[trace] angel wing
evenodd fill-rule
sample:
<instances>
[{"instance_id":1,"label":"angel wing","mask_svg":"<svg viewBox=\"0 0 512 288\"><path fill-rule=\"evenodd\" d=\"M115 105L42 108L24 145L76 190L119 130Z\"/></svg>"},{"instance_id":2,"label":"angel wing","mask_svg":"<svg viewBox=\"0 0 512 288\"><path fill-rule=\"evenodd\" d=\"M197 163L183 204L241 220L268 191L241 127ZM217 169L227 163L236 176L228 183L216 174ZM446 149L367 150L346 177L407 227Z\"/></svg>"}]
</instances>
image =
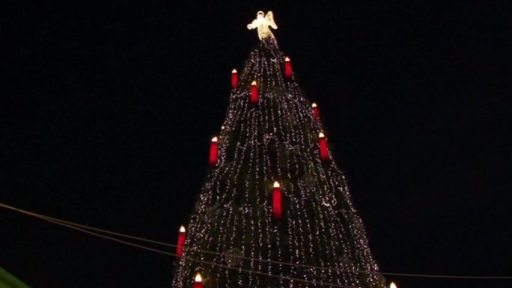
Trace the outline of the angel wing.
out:
<instances>
[{"instance_id":1,"label":"angel wing","mask_svg":"<svg viewBox=\"0 0 512 288\"><path fill-rule=\"evenodd\" d=\"M265 18L270 26L274 29L277 29L278 28L274 21L273 13L272 11L268 11L268 12L265 17Z\"/></svg>"}]
</instances>

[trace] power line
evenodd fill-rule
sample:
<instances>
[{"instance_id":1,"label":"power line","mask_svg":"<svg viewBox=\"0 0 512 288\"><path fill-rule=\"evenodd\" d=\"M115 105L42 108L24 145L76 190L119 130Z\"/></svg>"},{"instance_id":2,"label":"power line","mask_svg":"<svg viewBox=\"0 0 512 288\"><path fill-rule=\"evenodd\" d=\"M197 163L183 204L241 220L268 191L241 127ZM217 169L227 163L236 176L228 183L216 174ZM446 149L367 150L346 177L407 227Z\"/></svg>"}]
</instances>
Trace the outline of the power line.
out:
<instances>
[{"instance_id":1,"label":"power line","mask_svg":"<svg viewBox=\"0 0 512 288\"><path fill-rule=\"evenodd\" d=\"M73 226L91 230L103 233L117 236L140 241L171 247L177 247L177 245L172 244L164 242L134 236L110 231L80 224L52 217L30 212L24 210L18 209L16 211L39 218L45 220L47 220L53 223L58 222ZM252 260L260 262L276 264L294 266L294 267L313 268L323 270L328 270L342 272L360 273L366 271L350 270L346 270L337 268L325 267L311 265L301 264L297 264L272 260L260 259L250 257L240 256L241 260L242 259ZM212 251L202 250L198 249L194 251L197 251L203 253L218 255L223 255L223 253Z\"/></svg>"},{"instance_id":2,"label":"power line","mask_svg":"<svg viewBox=\"0 0 512 288\"><path fill-rule=\"evenodd\" d=\"M89 231L90 230L126 238L169 247L177 247L177 245L129 235L110 231L80 224L40 214L28 211L4 204L0 202L0 207L4 208L37 218L62 226L92 235L135 247L170 256L178 256L175 254L126 241ZM416 274L412 273L375 272L391 276L411 277L432 278L459 279L503 280L512 280L512 276L477 276L455 275ZM245 259L271 263L288 265L296 267L314 268L334 271L351 272L357 273L368 271L346 270L335 268L299 264L246 257L242 256L241 259ZM188 257L191 260L207 264L217 265L224 268L240 270L240 269L195 259ZM195 250L200 252L218 255L223 255L223 253L203 250ZM267 274L255 271L245 270L251 273L260 274L273 277L282 277L280 276ZM296 279L285 277L286 279L301 280L303 279ZM345 287L343 286L334 286L337 287Z\"/></svg>"},{"instance_id":3,"label":"power line","mask_svg":"<svg viewBox=\"0 0 512 288\"><path fill-rule=\"evenodd\" d=\"M80 228L48 219L40 218L46 221L85 233L116 242L146 250L157 253L170 256L177 257L177 254L172 253L152 248L126 241L122 240L112 237L89 231L85 229ZM319 284L312 281L289 277L285 277L277 275L268 274L256 271L233 267L226 266L221 264L217 264L212 262L201 260L190 257L182 256L182 258L188 259L196 262L229 269L263 275L280 279L285 279L312 284ZM351 288L358 288L354 286L343 286L335 284L329 283L323 283L332 287Z\"/></svg>"},{"instance_id":4,"label":"power line","mask_svg":"<svg viewBox=\"0 0 512 288\"><path fill-rule=\"evenodd\" d=\"M393 273L387 272L385 273L379 272L384 275L395 276L412 277L431 278L435 278L456 279L461 279L482 280L512 280L512 276L476 276L454 275L446 275L424 274L402 273Z\"/></svg>"},{"instance_id":5,"label":"power line","mask_svg":"<svg viewBox=\"0 0 512 288\"><path fill-rule=\"evenodd\" d=\"M177 245L171 244L164 242L138 237L110 231L80 224L36 213L27 211L0 203L0 207L11 209L21 213L52 222L53 223L58 224L57 222L63 223L65 224L103 233L117 236L140 241L171 247L177 247ZM366 271L351 270L347 270L336 268L324 267L302 264L298 264L286 262L277 261L273 260L259 259L250 257L241 256L240 258L249 260L275 264L286 265L296 267L311 268L323 270L327 270L341 272L348 272L353 273L368 272ZM213 251L201 250L194 250L199 252L217 255L223 255L223 253Z\"/></svg>"},{"instance_id":6,"label":"power line","mask_svg":"<svg viewBox=\"0 0 512 288\"><path fill-rule=\"evenodd\" d=\"M75 227L78 225L64 223L64 222L71 223L73 222L61 220L54 220L50 217L27 211L0 203L0 207L16 211L28 215L33 216L37 218L57 225L62 226L88 234L119 243L157 253L169 256L177 257L176 254L152 248L138 244L122 240L112 237L89 231L79 227ZM328 285L332 287L349 288L359 288L355 286L346 286L320 281L318 282L290 277L279 276L241 268L233 267L197 259L191 257L181 256L195 262L216 266L223 268L246 272L257 274L280 279L284 279L311 284L315 284ZM134 236L125 235L131 238L139 238ZM122 234L108 231L113 234L123 235ZM102 229L92 228L96 230L100 230ZM79 226L85 226L84 224ZM157 240L152 242L158 242ZM167 245L171 247L171 244Z\"/></svg>"}]
</instances>

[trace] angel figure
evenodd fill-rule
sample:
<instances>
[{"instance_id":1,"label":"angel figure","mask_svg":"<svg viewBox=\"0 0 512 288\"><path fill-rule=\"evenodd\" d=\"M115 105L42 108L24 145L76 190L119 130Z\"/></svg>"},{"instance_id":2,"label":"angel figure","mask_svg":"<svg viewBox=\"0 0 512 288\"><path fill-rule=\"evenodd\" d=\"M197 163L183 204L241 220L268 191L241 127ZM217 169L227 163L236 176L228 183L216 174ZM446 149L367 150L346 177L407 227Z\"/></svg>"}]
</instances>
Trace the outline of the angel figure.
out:
<instances>
[{"instance_id":1,"label":"angel figure","mask_svg":"<svg viewBox=\"0 0 512 288\"><path fill-rule=\"evenodd\" d=\"M257 27L258 35L260 40L267 37L275 37L269 28L269 26L273 28L273 29L277 29L277 26L274 21L273 16L273 12L269 10L265 17L263 11L259 11L258 13L257 11L257 18L247 25L248 30L249 29L256 29Z\"/></svg>"}]
</instances>

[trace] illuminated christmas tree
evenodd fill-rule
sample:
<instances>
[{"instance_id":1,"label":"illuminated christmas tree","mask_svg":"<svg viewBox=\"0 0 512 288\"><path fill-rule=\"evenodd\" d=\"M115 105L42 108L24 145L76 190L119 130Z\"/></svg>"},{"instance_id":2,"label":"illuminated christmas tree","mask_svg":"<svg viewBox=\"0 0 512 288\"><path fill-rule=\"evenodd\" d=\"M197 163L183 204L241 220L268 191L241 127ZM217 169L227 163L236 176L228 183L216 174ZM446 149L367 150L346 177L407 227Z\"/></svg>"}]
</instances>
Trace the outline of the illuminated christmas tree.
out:
<instances>
[{"instance_id":1,"label":"illuminated christmas tree","mask_svg":"<svg viewBox=\"0 0 512 288\"><path fill-rule=\"evenodd\" d=\"M292 71L290 59L281 52L269 27L277 29L271 13L258 12L257 19L247 26L257 30L261 42L251 53L240 76L233 69L232 78L232 90L226 119L219 129L219 135L212 140L210 150L210 169L187 229L181 228L177 252L179 256L173 287L384 287L384 281L371 254L363 225L351 202L344 175L337 167L328 149L327 139L323 132L318 107L305 98ZM194 281L198 272L202 275L201 282Z\"/></svg>"}]
</instances>

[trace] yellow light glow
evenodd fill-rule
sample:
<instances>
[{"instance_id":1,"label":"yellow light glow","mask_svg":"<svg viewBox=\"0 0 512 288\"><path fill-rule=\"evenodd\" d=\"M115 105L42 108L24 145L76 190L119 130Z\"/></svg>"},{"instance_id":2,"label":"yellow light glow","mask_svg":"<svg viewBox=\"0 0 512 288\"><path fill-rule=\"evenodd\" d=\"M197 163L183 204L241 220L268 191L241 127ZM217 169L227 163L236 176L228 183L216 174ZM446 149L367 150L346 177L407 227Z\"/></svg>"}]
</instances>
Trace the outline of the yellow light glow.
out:
<instances>
[{"instance_id":1,"label":"yellow light glow","mask_svg":"<svg viewBox=\"0 0 512 288\"><path fill-rule=\"evenodd\" d=\"M232 73L237 73L237 71L238 70L234 69L233 68Z\"/></svg>"},{"instance_id":2,"label":"yellow light glow","mask_svg":"<svg viewBox=\"0 0 512 288\"><path fill-rule=\"evenodd\" d=\"M255 80L250 84L254 86L258 84L257 83Z\"/></svg>"},{"instance_id":3,"label":"yellow light glow","mask_svg":"<svg viewBox=\"0 0 512 288\"><path fill-rule=\"evenodd\" d=\"M392 281L389 287L392 288L398 288L398 286L393 282Z\"/></svg>"},{"instance_id":4,"label":"yellow light glow","mask_svg":"<svg viewBox=\"0 0 512 288\"><path fill-rule=\"evenodd\" d=\"M290 61L290 58L289 57L285 57L285 61L288 62Z\"/></svg>"},{"instance_id":5,"label":"yellow light glow","mask_svg":"<svg viewBox=\"0 0 512 288\"><path fill-rule=\"evenodd\" d=\"M179 230L181 232L186 232L186 230L184 226L182 225Z\"/></svg>"},{"instance_id":6,"label":"yellow light glow","mask_svg":"<svg viewBox=\"0 0 512 288\"><path fill-rule=\"evenodd\" d=\"M321 132L320 131L319 136L320 138L324 138L326 136Z\"/></svg>"},{"instance_id":7,"label":"yellow light glow","mask_svg":"<svg viewBox=\"0 0 512 288\"><path fill-rule=\"evenodd\" d=\"M280 188L280 184L276 181L274 183L274 188Z\"/></svg>"},{"instance_id":8,"label":"yellow light glow","mask_svg":"<svg viewBox=\"0 0 512 288\"><path fill-rule=\"evenodd\" d=\"M316 103L312 103L312 106L313 108L318 106L317 105Z\"/></svg>"},{"instance_id":9,"label":"yellow light glow","mask_svg":"<svg viewBox=\"0 0 512 288\"><path fill-rule=\"evenodd\" d=\"M218 141L217 137L213 137L211 141L213 142L217 142Z\"/></svg>"},{"instance_id":10,"label":"yellow light glow","mask_svg":"<svg viewBox=\"0 0 512 288\"><path fill-rule=\"evenodd\" d=\"M248 30L249 29L257 29L259 38L261 41L263 38L270 37L274 37L272 33L268 27L272 27L273 29L277 29L277 26L274 21L273 16L273 12L271 11L267 11L269 12L265 15L263 11L258 11L257 14L257 18L247 25Z\"/></svg>"},{"instance_id":11,"label":"yellow light glow","mask_svg":"<svg viewBox=\"0 0 512 288\"><path fill-rule=\"evenodd\" d=\"M202 278L200 273L198 272L195 277L195 282L198 283L202 282Z\"/></svg>"}]
</instances>

